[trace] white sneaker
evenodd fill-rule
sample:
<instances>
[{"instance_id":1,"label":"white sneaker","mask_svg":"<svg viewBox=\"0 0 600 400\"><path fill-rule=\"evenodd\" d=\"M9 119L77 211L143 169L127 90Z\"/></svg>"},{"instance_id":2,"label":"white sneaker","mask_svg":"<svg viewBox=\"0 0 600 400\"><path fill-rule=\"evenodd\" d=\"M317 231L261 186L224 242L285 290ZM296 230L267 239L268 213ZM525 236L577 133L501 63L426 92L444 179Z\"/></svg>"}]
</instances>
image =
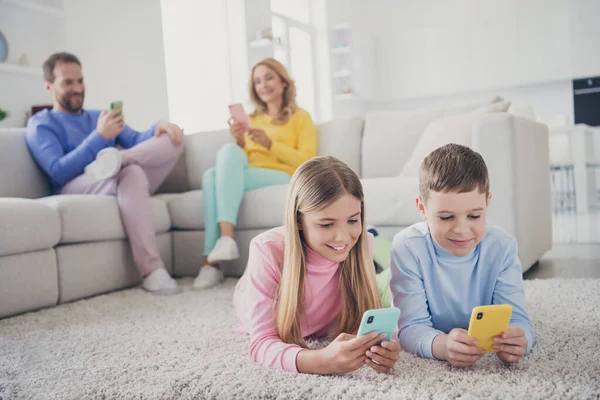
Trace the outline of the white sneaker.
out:
<instances>
[{"instance_id":1,"label":"white sneaker","mask_svg":"<svg viewBox=\"0 0 600 400\"><path fill-rule=\"evenodd\" d=\"M237 244L234 239L228 236L221 236L217 241L214 248L208 256L208 262L212 264L217 263L223 261L229 261L234 260L239 258L239 252Z\"/></svg>"},{"instance_id":2,"label":"white sneaker","mask_svg":"<svg viewBox=\"0 0 600 400\"><path fill-rule=\"evenodd\" d=\"M120 171L122 163L122 157L121 152L119 149L112 147L108 147L98 152L95 161L86 166L84 172L91 180L95 182L113 177L115 175Z\"/></svg>"},{"instance_id":3,"label":"white sneaker","mask_svg":"<svg viewBox=\"0 0 600 400\"><path fill-rule=\"evenodd\" d=\"M160 268L155 270L144 279L142 284L142 288L147 291L153 294L158 295L168 295L177 294L181 292L181 290L178 285L176 281L170 276L167 270L163 268Z\"/></svg>"},{"instance_id":4,"label":"white sneaker","mask_svg":"<svg viewBox=\"0 0 600 400\"><path fill-rule=\"evenodd\" d=\"M199 274L194 281L192 286L194 290L200 290L208 288L216 285L223 281L224 276L221 270L216 268L209 265L205 265L201 267Z\"/></svg>"}]
</instances>

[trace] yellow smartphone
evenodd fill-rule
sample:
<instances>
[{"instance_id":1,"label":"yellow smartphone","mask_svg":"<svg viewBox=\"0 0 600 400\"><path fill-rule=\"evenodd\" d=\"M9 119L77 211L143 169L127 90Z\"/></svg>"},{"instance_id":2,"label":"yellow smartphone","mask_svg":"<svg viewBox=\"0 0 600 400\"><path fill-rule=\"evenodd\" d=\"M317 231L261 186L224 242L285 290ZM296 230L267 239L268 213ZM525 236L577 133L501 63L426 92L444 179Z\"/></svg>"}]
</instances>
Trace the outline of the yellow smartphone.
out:
<instances>
[{"instance_id":1,"label":"yellow smartphone","mask_svg":"<svg viewBox=\"0 0 600 400\"><path fill-rule=\"evenodd\" d=\"M473 308L469 324L468 335L473 338L477 339L477 346L483 348L488 352L498 352L492 346L494 345L493 338L508 330L512 313L512 307L507 304L497 304L499 305L479 306Z\"/></svg>"}]
</instances>

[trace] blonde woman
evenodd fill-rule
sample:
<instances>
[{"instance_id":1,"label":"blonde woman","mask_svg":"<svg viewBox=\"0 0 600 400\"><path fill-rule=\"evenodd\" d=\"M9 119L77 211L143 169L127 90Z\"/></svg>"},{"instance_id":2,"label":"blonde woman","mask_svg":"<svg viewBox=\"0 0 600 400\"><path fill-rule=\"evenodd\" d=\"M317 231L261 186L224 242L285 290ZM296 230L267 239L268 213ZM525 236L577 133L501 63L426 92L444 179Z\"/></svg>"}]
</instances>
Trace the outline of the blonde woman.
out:
<instances>
[{"instance_id":1,"label":"blonde woman","mask_svg":"<svg viewBox=\"0 0 600 400\"><path fill-rule=\"evenodd\" d=\"M253 67L249 84L250 97L256 109L250 116L251 128L248 132L243 123L231 123L230 132L237 144L227 144L217 152L216 165L205 173L202 182L205 225L204 264L194 283L194 289L204 289L218 283L224 278L218 262L239 259L238 247L234 239L234 228L236 224L240 205L245 192L269 186L289 183L290 177L302 163L316 156L317 139L316 130L309 113L296 105L296 89L294 83L283 65L274 59L265 59Z\"/></svg>"},{"instance_id":2,"label":"blonde woman","mask_svg":"<svg viewBox=\"0 0 600 400\"><path fill-rule=\"evenodd\" d=\"M361 337L355 337L362 315L366 310L381 307L381 300L376 284L372 253L373 237L366 232L363 193L359 178L347 165L332 157L317 157L303 164L293 176L288 193L285 226L273 229L257 236L251 243L248 265L235 290L234 303L241 331L250 335L250 356L255 362L290 371L320 374L346 373L357 369L366 364L377 371L388 372L394 365L399 356L400 346L397 341L385 341L377 345L386 335L374 332ZM305 337L329 337L334 339L327 347L317 350L306 349Z\"/></svg>"}]
</instances>

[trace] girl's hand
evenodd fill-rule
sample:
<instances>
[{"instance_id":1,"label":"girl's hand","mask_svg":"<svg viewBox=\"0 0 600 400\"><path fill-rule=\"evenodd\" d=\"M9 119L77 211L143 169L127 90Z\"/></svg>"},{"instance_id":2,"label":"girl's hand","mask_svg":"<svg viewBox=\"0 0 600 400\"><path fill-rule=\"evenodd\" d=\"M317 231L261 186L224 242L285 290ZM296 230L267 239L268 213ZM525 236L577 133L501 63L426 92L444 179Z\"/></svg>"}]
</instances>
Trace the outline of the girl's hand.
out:
<instances>
[{"instance_id":1,"label":"girl's hand","mask_svg":"<svg viewBox=\"0 0 600 400\"><path fill-rule=\"evenodd\" d=\"M396 341L383 341L380 345L371 347L366 353L367 358L365 363L378 372L388 373L393 367L398 359L401 348L400 344Z\"/></svg>"},{"instance_id":2,"label":"girl's hand","mask_svg":"<svg viewBox=\"0 0 600 400\"><path fill-rule=\"evenodd\" d=\"M364 365L367 358L366 353L368 349L376 344L380 341L385 338L385 334L378 335L376 331L360 337L344 333L338 335L334 341L330 343L327 347L321 350L323 363L326 368L326 373L345 373L357 370Z\"/></svg>"},{"instance_id":3,"label":"girl's hand","mask_svg":"<svg viewBox=\"0 0 600 400\"><path fill-rule=\"evenodd\" d=\"M253 141L269 149L271 148L272 142L271 140L262 129L251 129L249 133L250 136Z\"/></svg>"},{"instance_id":4,"label":"girl's hand","mask_svg":"<svg viewBox=\"0 0 600 400\"><path fill-rule=\"evenodd\" d=\"M526 352L528 341L522 328L514 326L507 331L498 336L493 339L495 343L493 346L494 349L498 350L497 355L503 362L518 363Z\"/></svg>"}]
</instances>

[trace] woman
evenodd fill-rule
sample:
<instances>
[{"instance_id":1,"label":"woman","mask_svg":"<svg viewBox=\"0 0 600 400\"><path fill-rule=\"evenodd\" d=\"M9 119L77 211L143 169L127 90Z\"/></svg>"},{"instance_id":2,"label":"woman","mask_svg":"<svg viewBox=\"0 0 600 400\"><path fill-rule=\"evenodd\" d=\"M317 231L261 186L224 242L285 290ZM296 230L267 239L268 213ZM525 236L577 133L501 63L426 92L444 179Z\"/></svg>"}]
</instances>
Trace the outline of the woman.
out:
<instances>
[{"instance_id":1,"label":"woman","mask_svg":"<svg viewBox=\"0 0 600 400\"><path fill-rule=\"evenodd\" d=\"M251 129L248 130L243 122L230 123L230 131L236 142L223 146L217 154L216 165L204 174L202 183L205 226L204 263L193 285L194 289L204 289L218 284L224 277L218 262L238 259L239 255L238 247L234 239L234 231L242 198L245 192L269 186L289 183L291 176L302 163L316 156L317 139L316 130L309 113L296 105L296 89L294 83L283 65L274 59L269 58L261 61L253 67L249 84L250 97L256 109L250 116Z\"/></svg>"}]
</instances>

